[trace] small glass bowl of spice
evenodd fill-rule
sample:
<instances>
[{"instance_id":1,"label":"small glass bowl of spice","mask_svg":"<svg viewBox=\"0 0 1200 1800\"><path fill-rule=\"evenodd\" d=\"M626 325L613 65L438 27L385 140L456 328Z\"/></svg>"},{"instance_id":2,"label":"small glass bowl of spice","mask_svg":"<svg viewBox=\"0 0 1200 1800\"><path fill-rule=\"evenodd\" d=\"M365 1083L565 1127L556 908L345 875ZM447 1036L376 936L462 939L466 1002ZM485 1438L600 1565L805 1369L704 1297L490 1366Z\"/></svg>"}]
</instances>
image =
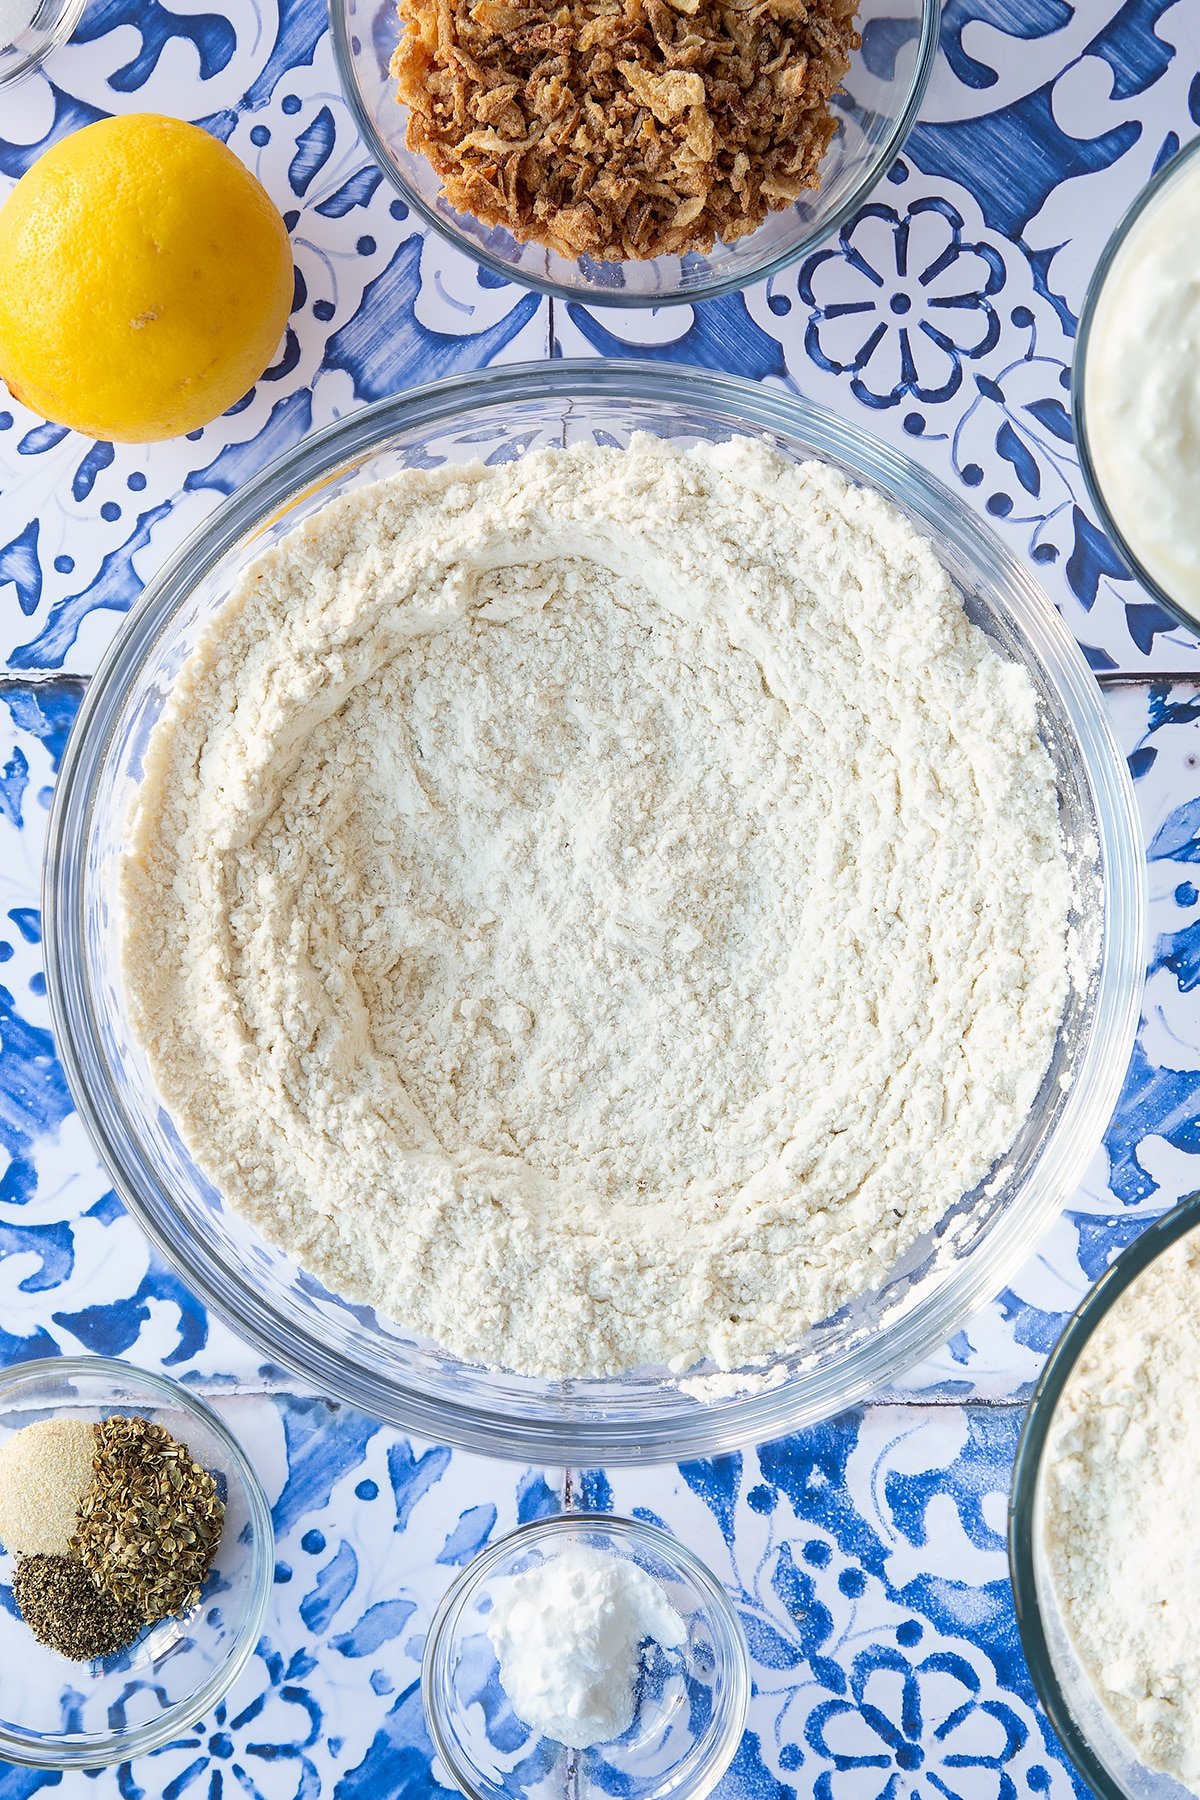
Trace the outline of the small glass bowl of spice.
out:
<instances>
[{"instance_id":1,"label":"small glass bowl of spice","mask_svg":"<svg viewBox=\"0 0 1200 1800\"><path fill-rule=\"evenodd\" d=\"M266 1497L244 1453L211 1408L178 1384L111 1358L63 1358L23 1364L0 1378L0 1759L57 1769L98 1767L155 1749L194 1723L223 1695L251 1654L260 1633L272 1582L273 1538Z\"/></svg>"},{"instance_id":2,"label":"small glass bowl of spice","mask_svg":"<svg viewBox=\"0 0 1200 1800\"><path fill-rule=\"evenodd\" d=\"M432 1740L445 1770L471 1800L557 1800L564 1791L584 1800L620 1794L626 1800L704 1800L727 1769L743 1736L750 1690L748 1655L742 1626L726 1592L704 1564L666 1532L636 1520L581 1512L536 1520L481 1551L447 1592L431 1625L422 1666L422 1694Z\"/></svg>"}]
</instances>

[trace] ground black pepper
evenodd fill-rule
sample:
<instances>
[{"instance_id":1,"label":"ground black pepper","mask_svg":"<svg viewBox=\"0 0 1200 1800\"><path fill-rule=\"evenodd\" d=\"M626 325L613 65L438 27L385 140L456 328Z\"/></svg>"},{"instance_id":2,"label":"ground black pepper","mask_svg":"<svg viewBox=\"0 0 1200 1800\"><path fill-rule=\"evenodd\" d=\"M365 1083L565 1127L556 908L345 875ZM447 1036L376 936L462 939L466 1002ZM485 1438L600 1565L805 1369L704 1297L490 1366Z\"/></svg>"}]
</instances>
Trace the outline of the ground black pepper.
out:
<instances>
[{"instance_id":1,"label":"ground black pepper","mask_svg":"<svg viewBox=\"0 0 1200 1800\"><path fill-rule=\"evenodd\" d=\"M74 1661L88 1662L108 1656L132 1643L142 1628L136 1611L121 1606L98 1587L78 1557L38 1554L19 1559L13 1581L13 1595L23 1618L39 1641Z\"/></svg>"}]
</instances>

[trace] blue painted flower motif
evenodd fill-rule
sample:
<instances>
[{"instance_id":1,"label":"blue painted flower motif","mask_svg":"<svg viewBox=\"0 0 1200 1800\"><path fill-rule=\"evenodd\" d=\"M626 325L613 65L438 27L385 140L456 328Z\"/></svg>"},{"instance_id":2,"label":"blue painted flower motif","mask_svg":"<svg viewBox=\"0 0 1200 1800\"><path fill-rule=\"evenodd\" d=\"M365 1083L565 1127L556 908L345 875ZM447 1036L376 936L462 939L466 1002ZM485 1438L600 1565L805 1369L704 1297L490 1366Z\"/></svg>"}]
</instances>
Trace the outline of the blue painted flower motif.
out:
<instances>
[{"instance_id":1,"label":"blue painted flower motif","mask_svg":"<svg viewBox=\"0 0 1200 1800\"><path fill-rule=\"evenodd\" d=\"M137 1763L123 1763L118 1770L118 1788L124 1800L143 1800L155 1793L167 1800L180 1800L186 1793L202 1800L265 1800L314 1800L322 1787L316 1765L305 1753L318 1743L322 1728L322 1711L307 1688L297 1684L316 1666L308 1651L297 1651L286 1664L265 1639L258 1645L258 1655L266 1665L269 1683L247 1704L233 1713L224 1699L194 1728Z\"/></svg>"},{"instance_id":2,"label":"blue painted flower motif","mask_svg":"<svg viewBox=\"0 0 1200 1800\"><path fill-rule=\"evenodd\" d=\"M851 374L851 392L871 408L889 408L908 396L929 404L951 399L963 382L963 360L984 357L1000 340L1000 321L991 299L1005 283L1004 261L991 245L963 242L964 221L951 202L936 196L915 201L904 213L878 202L867 204L839 234L836 246L819 251L802 264L798 284L801 299L814 310L805 334L805 350L819 367L837 374Z\"/></svg>"},{"instance_id":3,"label":"blue painted flower motif","mask_svg":"<svg viewBox=\"0 0 1200 1800\"><path fill-rule=\"evenodd\" d=\"M851 1668L850 1698L826 1700L809 1714L805 1735L810 1749L833 1765L820 1773L813 1788L815 1800L892 1800L900 1794L931 1800L1015 1800L1017 1788L1004 1766L1024 1748L1029 1732L1014 1710L1000 1700L980 1698L981 1678L965 1658L952 1652L933 1652L914 1662L900 1650L879 1646L856 1655Z\"/></svg>"}]
</instances>

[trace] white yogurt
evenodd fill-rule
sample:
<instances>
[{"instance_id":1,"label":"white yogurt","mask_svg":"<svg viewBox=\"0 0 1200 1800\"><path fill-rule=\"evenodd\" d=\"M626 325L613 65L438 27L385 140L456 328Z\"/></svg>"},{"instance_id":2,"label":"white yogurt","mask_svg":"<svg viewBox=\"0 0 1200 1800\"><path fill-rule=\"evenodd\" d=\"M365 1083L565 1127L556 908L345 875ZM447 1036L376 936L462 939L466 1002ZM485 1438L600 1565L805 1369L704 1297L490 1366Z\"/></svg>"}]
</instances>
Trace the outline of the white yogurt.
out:
<instances>
[{"instance_id":1,"label":"white yogurt","mask_svg":"<svg viewBox=\"0 0 1200 1800\"><path fill-rule=\"evenodd\" d=\"M1200 163L1193 156L1149 204L1128 233L1110 269L1094 313L1086 359L1084 405L1087 434L1096 476L1112 516L1134 553L1167 594L1200 616Z\"/></svg>"},{"instance_id":2,"label":"white yogurt","mask_svg":"<svg viewBox=\"0 0 1200 1800\"><path fill-rule=\"evenodd\" d=\"M500 1681L518 1717L539 1734L579 1749L619 1738L633 1722L642 1646L651 1640L670 1650L686 1642L686 1628L660 1583L630 1560L596 1548L574 1545L542 1564L498 1584L487 1634L499 1661Z\"/></svg>"}]
</instances>

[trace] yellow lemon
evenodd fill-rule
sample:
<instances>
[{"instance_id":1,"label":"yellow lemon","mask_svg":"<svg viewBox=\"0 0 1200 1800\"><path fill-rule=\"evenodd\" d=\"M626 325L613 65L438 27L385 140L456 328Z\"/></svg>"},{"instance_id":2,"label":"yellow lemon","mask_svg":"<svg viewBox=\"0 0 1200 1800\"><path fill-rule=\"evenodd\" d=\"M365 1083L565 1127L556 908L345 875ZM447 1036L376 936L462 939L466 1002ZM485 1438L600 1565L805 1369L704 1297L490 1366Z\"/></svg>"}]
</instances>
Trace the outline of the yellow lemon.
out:
<instances>
[{"instance_id":1,"label":"yellow lemon","mask_svg":"<svg viewBox=\"0 0 1200 1800\"><path fill-rule=\"evenodd\" d=\"M100 120L51 147L24 176L0 211L0 374L16 398L44 417L97 437L138 443L176 436L204 425L245 394L271 360L281 339L294 291L287 227L262 186L223 143L191 124L150 113Z\"/></svg>"}]
</instances>

